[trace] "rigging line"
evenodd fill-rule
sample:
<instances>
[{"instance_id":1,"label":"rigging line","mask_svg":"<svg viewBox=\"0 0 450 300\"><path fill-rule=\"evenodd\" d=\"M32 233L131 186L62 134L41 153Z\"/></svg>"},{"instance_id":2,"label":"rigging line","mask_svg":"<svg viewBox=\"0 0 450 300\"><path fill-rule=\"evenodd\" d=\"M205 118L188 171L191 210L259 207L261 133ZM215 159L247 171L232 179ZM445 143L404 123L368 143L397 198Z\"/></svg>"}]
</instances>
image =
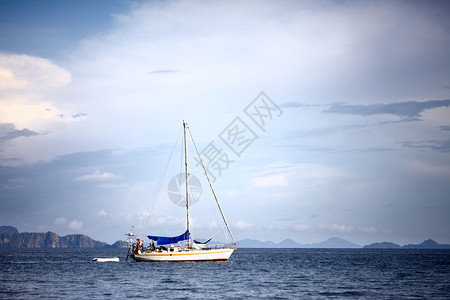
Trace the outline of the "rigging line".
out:
<instances>
[{"instance_id":1,"label":"rigging line","mask_svg":"<svg viewBox=\"0 0 450 300\"><path fill-rule=\"evenodd\" d=\"M215 238L217 234L221 231L222 231L222 230L225 226L225 224L221 226L215 233L210 236L210 239Z\"/></svg>"},{"instance_id":2,"label":"rigging line","mask_svg":"<svg viewBox=\"0 0 450 300\"><path fill-rule=\"evenodd\" d=\"M180 129L179 133L168 160L166 164L165 168L159 182L157 186L154 194L147 208L146 214L148 214L147 220L145 224L145 227L140 226L142 232L146 230L147 229L150 218L150 212L153 211L154 207L155 206L157 201L155 200L159 194L161 188L168 171L172 158L179 141L181 134L182 130Z\"/></svg>"},{"instance_id":3,"label":"rigging line","mask_svg":"<svg viewBox=\"0 0 450 300\"><path fill-rule=\"evenodd\" d=\"M236 243L229 227L224 214L221 207L215 192L206 169L203 163L203 161L201 157L189 127L188 128L189 134L193 143L195 149L200 162L203 168L204 172L209 184L215 200L216 200L217 205L222 216L223 220L232 239L234 245L236 245Z\"/></svg>"},{"instance_id":4,"label":"rigging line","mask_svg":"<svg viewBox=\"0 0 450 300\"><path fill-rule=\"evenodd\" d=\"M199 205L202 211L202 217L207 219L206 220L208 225L209 230L209 234L211 237L215 235L213 228L214 227L213 222L210 217L210 214L206 212L204 205ZM221 228L222 229L225 225L223 224Z\"/></svg>"}]
</instances>

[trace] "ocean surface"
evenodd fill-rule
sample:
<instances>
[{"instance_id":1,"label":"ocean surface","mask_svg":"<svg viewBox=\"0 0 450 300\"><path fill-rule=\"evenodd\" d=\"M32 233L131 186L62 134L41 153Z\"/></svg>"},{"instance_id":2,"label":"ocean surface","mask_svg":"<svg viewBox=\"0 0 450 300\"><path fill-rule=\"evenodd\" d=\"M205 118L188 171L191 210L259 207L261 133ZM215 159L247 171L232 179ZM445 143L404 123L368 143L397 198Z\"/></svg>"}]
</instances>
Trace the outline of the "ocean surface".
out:
<instances>
[{"instance_id":1,"label":"ocean surface","mask_svg":"<svg viewBox=\"0 0 450 300\"><path fill-rule=\"evenodd\" d=\"M12 250L1 249L0 254L0 299L47 299L51 298L74 299L149 298L182 299L232 299L241 298L264 299L311 299L334 298L365 299L450 299L450 250L398 250L338 249L238 249L227 262L179 263L157 263L125 261L127 249L80 249ZM91 261L95 257L110 257L119 256L121 261L101 263Z\"/></svg>"}]
</instances>

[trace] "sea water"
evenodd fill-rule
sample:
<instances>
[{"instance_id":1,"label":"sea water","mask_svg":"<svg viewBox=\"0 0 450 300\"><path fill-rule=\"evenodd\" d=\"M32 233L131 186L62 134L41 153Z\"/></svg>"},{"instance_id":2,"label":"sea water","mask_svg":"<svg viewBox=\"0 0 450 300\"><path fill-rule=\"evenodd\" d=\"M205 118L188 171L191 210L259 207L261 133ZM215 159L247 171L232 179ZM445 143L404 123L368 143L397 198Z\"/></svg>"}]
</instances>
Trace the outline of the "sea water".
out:
<instances>
[{"instance_id":1,"label":"sea water","mask_svg":"<svg viewBox=\"0 0 450 300\"><path fill-rule=\"evenodd\" d=\"M403 250L331 249L238 249L227 262L179 263L159 263L126 261L127 249L57 249L31 250L1 249L0 254L0 299L35 299L39 298L84 299L140 298L193 299L237 299L241 298L294 299L344 298L359 299L450 299L450 250ZM114 257L120 257L120 262L92 262L93 257Z\"/></svg>"}]
</instances>

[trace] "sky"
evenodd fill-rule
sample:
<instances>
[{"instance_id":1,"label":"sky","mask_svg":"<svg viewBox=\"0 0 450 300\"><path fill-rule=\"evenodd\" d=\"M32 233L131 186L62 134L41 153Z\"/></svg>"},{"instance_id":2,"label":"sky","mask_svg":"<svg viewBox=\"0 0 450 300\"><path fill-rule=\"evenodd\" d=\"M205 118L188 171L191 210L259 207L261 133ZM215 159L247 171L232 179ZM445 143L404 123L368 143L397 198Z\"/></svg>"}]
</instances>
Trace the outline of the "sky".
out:
<instances>
[{"instance_id":1,"label":"sky","mask_svg":"<svg viewBox=\"0 0 450 300\"><path fill-rule=\"evenodd\" d=\"M109 244L124 237L133 224L139 234L176 236L186 229L186 211L170 195L182 189L176 176L182 172L181 131L183 119L187 121L235 239L254 239L278 242L290 238L300 243L316 243L331 237L340 237L361 245L379 241L389 241L401 244L418 243L430 238L440 243L450 243L450 14L449 1L111 1L1 0L0 5L0 224L15 226L22 232L55 232L61 235L82 233ZM194 146L189 144L189 163L192 180L191 231L195 238L221 237L222 221L194 153Z\"/></svg>"}]
</instances>

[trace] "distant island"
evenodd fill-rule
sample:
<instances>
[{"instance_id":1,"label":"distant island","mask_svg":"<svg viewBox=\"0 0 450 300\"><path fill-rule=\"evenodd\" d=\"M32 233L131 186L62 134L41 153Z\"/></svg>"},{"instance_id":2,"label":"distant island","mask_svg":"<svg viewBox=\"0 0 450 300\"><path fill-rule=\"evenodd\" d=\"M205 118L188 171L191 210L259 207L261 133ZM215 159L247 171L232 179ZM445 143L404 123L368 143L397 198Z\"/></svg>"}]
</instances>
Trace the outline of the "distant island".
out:
<instances>
[{"instance_id":1,"label":"distant island","mask_svg":"<svg viewBox=\"0 0 450 300\"><path fill-rule=\"evenodd\" d=\"M391 242L376 242L369 245L364 246L363 248L374 249L399 249L403 247L399 245Z\"/></svg>"},{"instance_id":2,"label":"distant island","mask_svg":"<svg viewBox=\"0 0 450 300\"><path fill-rule=\"evenodd\" d=\"M104 242L97 241L83 234L76 234L61 236L52 232L41 233L19 232L16 227L8 226L0 226L0 248L127 248L126 241L118 241L111 245ZM337 237L333 237L321 243L304 244L300 244L291 239L287 239L279 243L275 243L270 241L264 242L251 239L245 239L238 242L238 248L318 248L341 249L355 249L359 248L370 249L450 249L450 244L440 244L430 239L426 240L419 244L408 244L403 246L390 242L376 242L369 245L362 246Z\"/></svg>"},{"instance_id":3,"label":"distant island","mask_svg":"<svg viewBox=\"0 0 450 300\"><path fill-rule=\"evenodd\" d=\"M320 243L304 244L300 244L296 242L291 239L287 239L279 243L275 243L270 241L265 242L257 241L259 240L246 239L238 242L238 247L243 248L362 248L362 246L345 240L337 237L334 237Z\"/></svg>"},{"instance_id":4,"label":"distant island","mask_svg":"<svg viewBox=\"0 0 450 300\"><path fill-rule=\"evenodd\" d=\"M450 244L440 244L434 241L434 240L429 239L419 244L409 244L402 246L399 245L394 243L389 242L373 243L369 245L364 246L363 248L368 249L450 249Z\"/></svg>"},{"instance_id":5,"label":"distant island","mask_svg":"<svg viewBox=\"0 0 450 300\"><path fill-rule=\"evenodd\" d=\"M63 236L62 237L57 234L52 232L40 233L33 233L25 232L19 233L15 227L9 226L0 226L0 248L123 248L128 247L124 241L118 241L112 245L110 245L104 242L96 241L86 235L80 234L75 234Z\"/></svg>"},{"instance_id":6,"label":"distant island","mask_svg":"<svg viewBox=\"0 0 450 300\"><path fill-rule=\"evenodd\" d=\"M359 248L370 249L450 249L450 244L440 244L430 239L427 240L420 244L410 244L402 246L391 242L378 242L363 246L335 237L334 237L320 243L304 244L300 244L290 239L285 240L279 243L267 242L261 242L257 240L246 239L237 243L240 248L322 248L345 249L355 249Z\"/></svg>"}]
</instances>

